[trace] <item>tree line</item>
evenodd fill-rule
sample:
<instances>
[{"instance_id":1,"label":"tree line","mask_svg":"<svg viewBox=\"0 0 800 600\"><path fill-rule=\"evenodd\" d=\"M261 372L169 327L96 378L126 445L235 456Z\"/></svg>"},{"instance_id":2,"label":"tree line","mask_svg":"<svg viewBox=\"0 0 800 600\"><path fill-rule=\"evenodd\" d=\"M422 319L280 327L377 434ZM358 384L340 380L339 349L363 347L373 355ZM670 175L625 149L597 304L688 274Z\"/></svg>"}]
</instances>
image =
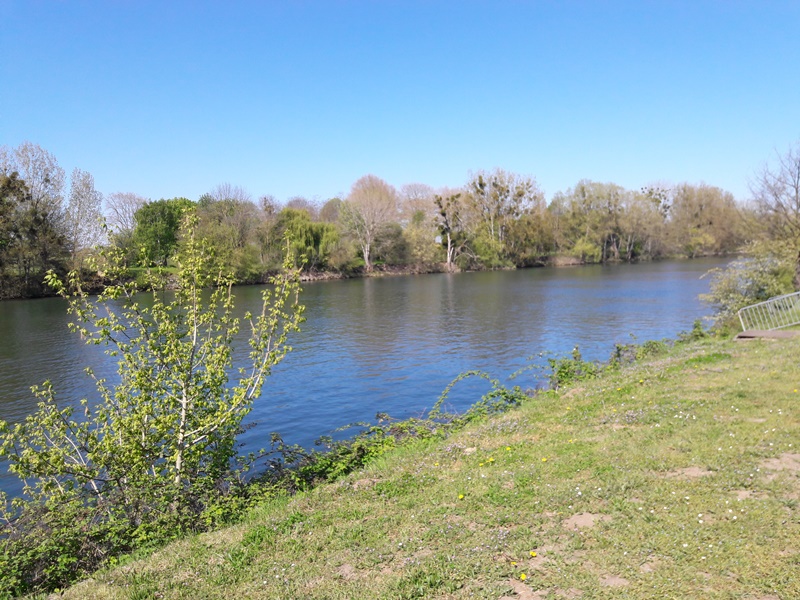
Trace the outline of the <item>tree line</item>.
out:
<instances>
[{"instance_id":1,"label":"tree line","mask_svg":"<svg viewBox=\"0 0 800 600\"><path fill-rule=\"evenodd\" d=\"M198 216L198 233L213 247L219 264L230 270L237 282L263 282L280 267L283 254L282 238L289 237L296 255L305 257L304 269L313 273L349 274L399 268L414 271L497 269L567 263L582 264L727 254L738 251L747 241L785 234L793 227L780 210L791 209L791 200L776 203L768 174L775 177L798 161L794 150L782 158L774 173L769 169L757 179L752 201L742 202L723 189L705 184L652 185L634 191L615 184L583 180L567 190L556 193L547 201L535 178L500 170L472 172L460 188L436 189L421 183L404 184L399 190L374 174L359 178L345 197L319 202L296 196L281 204L271 195L254 198L241 187L223 183L197 199L179 198L151 200L132 193L100 194L90 173L74 169L67 194L65 173L51 153L28 141L16 148L0 147L0 281L3 297L40 295L45 271L80 270L86 257L96 245L112 245L124 250L130 268L169 267L179 246L181 215L190 210ZM103 216L108 228L100 227Z\"/></svg>"}]
</instances>

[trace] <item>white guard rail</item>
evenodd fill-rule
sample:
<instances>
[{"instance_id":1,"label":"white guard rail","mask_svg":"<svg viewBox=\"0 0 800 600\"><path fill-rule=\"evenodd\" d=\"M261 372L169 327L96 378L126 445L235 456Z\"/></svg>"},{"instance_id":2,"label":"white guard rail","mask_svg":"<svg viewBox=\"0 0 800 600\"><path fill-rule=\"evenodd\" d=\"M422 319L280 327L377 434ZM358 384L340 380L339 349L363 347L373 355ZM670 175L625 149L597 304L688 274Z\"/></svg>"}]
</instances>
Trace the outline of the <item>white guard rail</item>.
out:
<instances>
[{"instance_id":1,"label":"white guard rail","mask_svg":"<svg viewBox=\"0 0 800 600\"><path fill-rule=\"evenodd\" d=\"M754 330L774 330L800 324L800 291L791 294L775 297L763 302L740 309L738 314L743 331Z\"/></svg>"}]
</instances>

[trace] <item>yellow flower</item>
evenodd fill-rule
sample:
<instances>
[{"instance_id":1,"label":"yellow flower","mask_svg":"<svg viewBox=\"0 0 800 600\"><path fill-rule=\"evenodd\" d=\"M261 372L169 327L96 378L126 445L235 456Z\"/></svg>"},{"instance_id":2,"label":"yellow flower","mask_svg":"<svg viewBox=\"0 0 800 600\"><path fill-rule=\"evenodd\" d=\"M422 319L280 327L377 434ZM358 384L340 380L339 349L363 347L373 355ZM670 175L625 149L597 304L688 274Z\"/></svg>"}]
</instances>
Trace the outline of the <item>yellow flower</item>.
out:
<instances>
[{"instance_id":1,"label":"yellow flower","mask_svg":"<svg viewBox=\"0 0 800 600\"><path fill-rule=\"evenodd\" d=\"M541 462L546 462L547 460L546 456L545 458L544 456L541 460L543 461Z\"/></svg>"},{"instance_id":2,"label":"yellow flower","mask_svg":"<svg viewBox=\"0 0 800 600\"><path fill-rule=\"evenodd\" d=\"M506 451L510 451L511 449L510 445L509 447L508 445L506 448Z\"/></svg>"},{"instance_id":3,"label":"yellow flower","mask_svg":"<svg viewBox=\"0 0 800 600\"><path fill-rule=\"evenodd\" d=\"M480 467L484 466L484 463L480 462L482 463L479 463L479 465Z\"/></svg>"},{"instance_id":4,"label":"yellow flower","mask_svg":"<svg viewBox=\"0 0 800 600\"><path fill-rule=\"evenodd\" d=\"M438 468L439 464L437 461L435 464L434 462L434 466L437 466Z\"/></svg>"},{"instance_id":5,"label":"yellow flower","mask_svg":"<svg viewBox=\"0 0 800 600\"><path fill-rule=\"evenodd\" d=\"M491 456L488 460L489 464L490 463L494 462L494 458L492 457Z\"/></svg>"},{"instance_id":6,"label":"yellow flower","mask_svg":"<svg viewBox=\"0 0 800 600\"><path fill-rule=\"evenodd\" d=\"M538 554L534 551L530 551L530 556L532 557L536 557L537 555Z\"/></svg>"},{"instance_id":7,"label":"yellow flower","mask_svg":"<svg viewBox=\"0 0 800 600\"><path fill-rule=\"evenodd\" d=\"M511 565L514 566L518 565L517 564L517 562L515 561L511 561Z\"/></svg>"},{"instance_id":8,"label":"yellow flower","mask_svg":"<svg viewBox=\"0 0 800 600\"><path fill-rule=\"evenodd\" d=\"M460 500L464 498L464 495L463 494L459 494L458 499Z\"/></svg>"},{"instance_id":9,"label":"yellow flower","mask_svg":"<svg viewBox=\"0 0 800 600\"><path fill-rule=\"evenodd\" d=\"M525 581L527 577L525 573L522 573L520 576L520 580L523 581Z\"/></svg>"}]
</instances>

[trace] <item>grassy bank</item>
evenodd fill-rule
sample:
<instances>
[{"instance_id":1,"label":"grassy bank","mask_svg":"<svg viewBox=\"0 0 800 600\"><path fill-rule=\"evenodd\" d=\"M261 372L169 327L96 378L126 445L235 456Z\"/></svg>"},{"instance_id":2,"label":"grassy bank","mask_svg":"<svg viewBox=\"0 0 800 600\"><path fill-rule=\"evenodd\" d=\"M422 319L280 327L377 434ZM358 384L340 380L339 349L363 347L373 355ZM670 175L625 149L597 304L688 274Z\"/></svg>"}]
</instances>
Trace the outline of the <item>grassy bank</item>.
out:
<instances>
[{"instance_id":1,"label":"grassy bank","mask_svg":"<svg viewBox=\"0 0 800 600\"><path fill-rule=\"evenodd\" d=\"M302 495L277 500L256 510L241 525L183 540L147 557L133 559L67 591L64 598L520 598L741 598L768 600L800 598L800 339L767 342L702 341L681 345L645 362L539 396L522 407L473 425L443 441L419 442L391 452L360 472Z\"/></svg>"}]
</instances>

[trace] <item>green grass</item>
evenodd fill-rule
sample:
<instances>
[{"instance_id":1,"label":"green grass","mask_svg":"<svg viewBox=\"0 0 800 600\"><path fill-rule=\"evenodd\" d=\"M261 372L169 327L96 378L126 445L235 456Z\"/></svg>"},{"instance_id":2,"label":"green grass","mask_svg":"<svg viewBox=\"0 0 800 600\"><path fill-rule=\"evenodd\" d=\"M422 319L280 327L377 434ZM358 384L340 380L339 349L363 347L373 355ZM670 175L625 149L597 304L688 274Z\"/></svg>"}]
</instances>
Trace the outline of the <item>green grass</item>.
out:
<instances>
[{"instance_id":1,"label":"green grass","mask_svg":"<svg viewBox=\"0 0 800 600\"><path fill-rule=\"evenodd\" d=\"M149 556L133 557L64 592L64 598L529 598L717 598L781 599L800 598L800 368L800 340L734 342L707 340L677 347L639 364L554 392L544 393L520 408L478 423L441 441L423 441L391 451L357 474L291 498L280 498L253 511L241 525L179 541Z\"/></svg>"}]
</instances>

